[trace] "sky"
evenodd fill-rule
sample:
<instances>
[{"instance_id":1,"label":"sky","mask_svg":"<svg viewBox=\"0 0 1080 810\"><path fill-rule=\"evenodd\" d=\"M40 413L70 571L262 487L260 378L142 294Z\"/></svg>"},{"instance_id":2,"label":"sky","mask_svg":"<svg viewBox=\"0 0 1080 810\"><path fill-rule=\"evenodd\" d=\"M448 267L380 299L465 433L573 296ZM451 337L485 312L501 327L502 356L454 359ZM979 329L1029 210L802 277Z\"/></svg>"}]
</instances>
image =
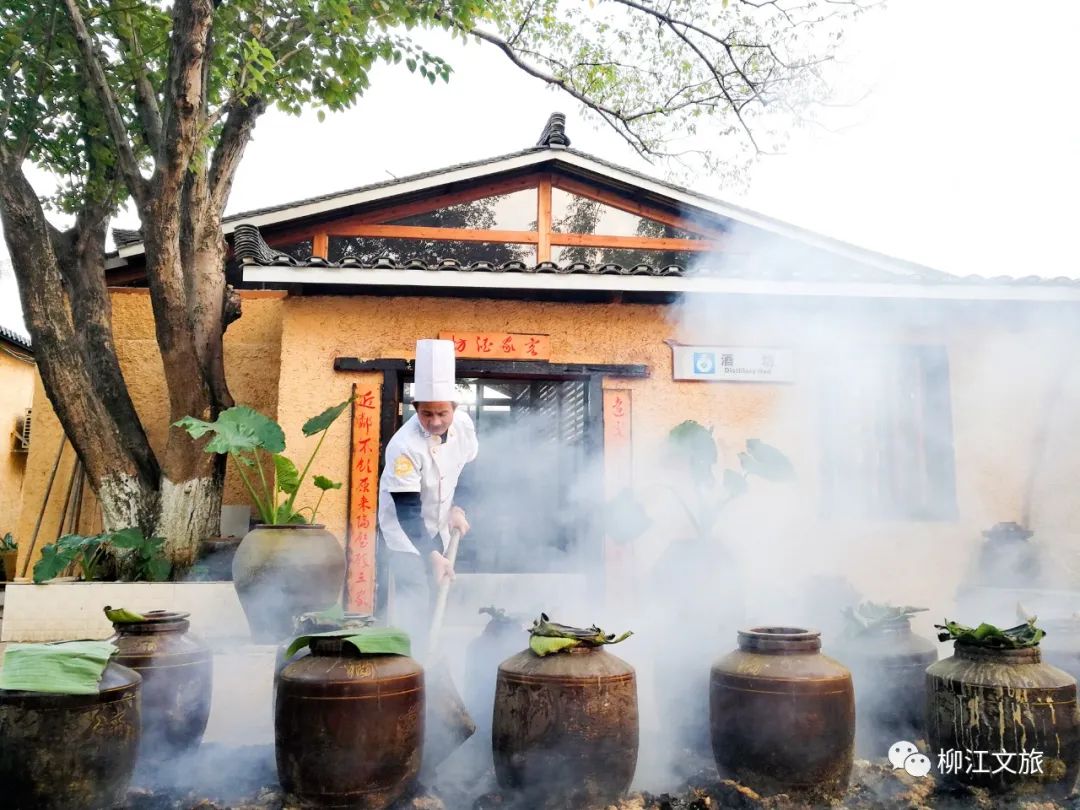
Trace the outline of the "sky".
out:
<instances>
[{"instance_id":1,"label":"sky","mask_svg":"<svg viewBox=\"0 0 1080 810\"><path fill-rule=\"evenodd\" d=\"M1020 5L1000 0L895 0L851 24L830 78L839 99L855 103L833 113L828 126L794 131L784 154L759 158L744 184L734 188L708 177L697 177L692 188L845 241L958 274L1080 277L1080 262L1071 242L1080 207L1080 110L1075 103L1073 37L1080 28L1080 4L1056 0ZM455 72L449 84L432 86L398 66L376 68L370 91L351 111L330 115L320 125L313 114L295 118L271 111L260 123L236 178L229 214L514 151L533 145L551 111L566 112L568 133L576 149L664 178L666 167L644 163L617 135L591 119L575 101L521 74L492 48L431 39L424 42L452 62ZM0 324L23 331L15 287L5 254L0 258ZM124 212L114 225L137 227L135 216ZM34 178L43 190L48 178Z\"/></svg>"}]
</instances>

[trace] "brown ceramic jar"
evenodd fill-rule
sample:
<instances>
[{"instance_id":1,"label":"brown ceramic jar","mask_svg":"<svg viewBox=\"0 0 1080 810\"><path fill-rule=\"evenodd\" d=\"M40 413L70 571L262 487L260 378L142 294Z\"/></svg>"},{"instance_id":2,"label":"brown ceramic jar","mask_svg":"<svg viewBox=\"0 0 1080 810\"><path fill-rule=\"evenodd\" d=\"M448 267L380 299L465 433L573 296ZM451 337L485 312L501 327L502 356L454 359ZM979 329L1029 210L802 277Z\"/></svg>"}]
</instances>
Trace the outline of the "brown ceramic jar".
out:
<instances>
[{"instance_id":1,"label":"brown ceramic jar","mask_svg":"<svg viewBox=\"0 0 1080 810\"><path fill-rule=\"evenodd\" d=\"M96 694L74 695L0 690L0 802L4 807L43 810L102 810L123 805L136 760L140 731L140 674L112 661L105 668Z\"/></svg>"},{"instance_id":2,"label":"brown ceramic jar","mask_svg":"<svg viewBox=\"0 0 1080 810\"><path fill-rule=\"evenodd\" d=\"M212 688L212 653L206 645L188 633L188 614L161 610L143 614L145 621L113 623L116 634L110 640L118 649L114 661L137 671L142 677L142 731L139 758L149 761L163 760L198 748L209 718Z\"/></svg>"},{"instance_id":3,"label":"brown ceramic jar","mask_svg":"<svg viewBox=\"0 0 1080 810\"><path fill-rule=\"evenodd\" d=\"M852 679L847 669L821 653L820 633L804 629L787 627L759 627L738 632L738 649L720 659L712 666L710 690L710 715L713 751L720 774L765 794L784 793L824 798L838 798L846 789L853 764L855 713Z\"/></svg>"},{"instance_id":4,"label":"brown ceramic jar","mask_svg":"<svg viewBox=\"0 0 1080 810\"><path fill-rule=\"evenodd\" d=\"M1075 787L1080 766L1080 715L1077 710L1077 681L1065 672L1042 661L1039 647L1005 650L991 649L955 642L953 655L930 666L926 673L928 745L938 773L944 781L985 788L995 792L1035 792L1063 798ZM1034 772L1033 751L1038 753L1038 772ZM943 754L948 765L941 767Z\"/></svg>"},{"instance_id":5,"label":"brown ceramic jar","mask_svg":"<svg viewBox=\"0 0 1080 810\"><path fill-rule=\"evenodd\" d=\"M855 693L857 723L856 744L861 756L871 759L879 759L887 756L890 746L897 741L916 741L925 739L926 668L938 659L937 646L929 640L912 632L909 619L905 617L881 623L855 639L846 641L839 646L838 653L852 674Z\"/></svg>"},{"instance_id":6,"label":"brown ceramic jar","mask_svg":"<svg viewBox=\"0 0 1080 810\"><path fill-rule=\"evenodd\" d=\"M492 726L492 743L496 776L502 788L520 791L527 797L533 792L548 799L557 794L573 807L585 807L595 803L610 804L629 788L636 769L639 738L636 673L628 663L598 647L583 647L541 657L527 649L505 660L498 668Z\"/></svg>"},{"instance_id":7,"label":"brown ceramic jar","mask_svg":"<svg viewBox=\"0 0 1080 810\"><path fill-rule=\"evenodd\" d=\"M338 637L312 639L309 654L289 659L275 677L275 733L278 776L283 788L307 806L344 807L375 810L387 807L411 789L420 770L424 727L424 673L420 665L410 657L395 655L364 655Z\"/></svg>"}]
</instances>

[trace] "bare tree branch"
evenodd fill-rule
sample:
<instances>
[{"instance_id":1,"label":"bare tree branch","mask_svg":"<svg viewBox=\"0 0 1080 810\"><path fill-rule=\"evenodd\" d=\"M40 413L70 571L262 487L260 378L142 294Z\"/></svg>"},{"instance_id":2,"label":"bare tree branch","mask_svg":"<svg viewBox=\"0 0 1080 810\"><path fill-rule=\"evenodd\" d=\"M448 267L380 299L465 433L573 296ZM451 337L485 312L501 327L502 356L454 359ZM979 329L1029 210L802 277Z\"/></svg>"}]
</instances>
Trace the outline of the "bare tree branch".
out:
<instances>
[{"instance_id":1,"label":"bare tree branch","mask_svg":"<svg viewBox=\"0 0 1080 810\"><path fill-rule=\"evenodd\" d=\"M229 106L224 125L211 159L209 179L211 200L219 216L224 212L233 180L258 118L266 109L266 103L256 97L243 103Z\"/></svg>"},{"instance_id":2,"label":"bare tree branch","mask_svg":"<svg viewBox=\"0 0 1080 810\"><path fill-rule=\"evenodd\" d=\"M527 74L561 89L587 107L596 112L643 157L659 155L635 133L625 126L622 113L589 97L567 82L530 64L520 57L519 53L505 40L494 34L475 28L467 31L482 40L490 43L502 51L513 64Z\"/></svg>"}]
</instances>

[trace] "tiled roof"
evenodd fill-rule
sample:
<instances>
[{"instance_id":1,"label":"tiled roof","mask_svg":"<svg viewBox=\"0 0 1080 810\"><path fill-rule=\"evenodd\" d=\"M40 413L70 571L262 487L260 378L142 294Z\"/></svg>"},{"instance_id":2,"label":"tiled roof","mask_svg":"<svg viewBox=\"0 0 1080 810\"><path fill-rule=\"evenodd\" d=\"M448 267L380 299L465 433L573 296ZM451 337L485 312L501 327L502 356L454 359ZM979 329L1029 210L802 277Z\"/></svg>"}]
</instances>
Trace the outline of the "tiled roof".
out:
<instances>
[{"instance_id":1,"label":"tiled roof","mask_svg":"<svg viewBox=\"0 0 1080 810\"><path fill-rule=\"evenodd\" d=\"M853 245L672 184L572 148L565 131L565 116L556 112L549 118L537 146L501 156L459 164L227 216L222 221L233 228L237 245L244 241L241 232L258 230L242 221L326 203L340 202L346 207L348 198L385 190L390 198L395 187L461 172L498 172L500 166L528 156L535 156L534 166L543 165L547 159L593 164L629 179L653 186L655 192L682 196L685 205L716 206L724 212L708 214L719 219L730 217L766 225L776 233L843 256L836 262L778 262L770 267L768 262L756 261L753 267L739 268L731 263L719 271L694 270L694 274L716 274L730 278L799 280L804 281L878 281L919 284L960 284L1029 287L1059 287L1080 288L1080 279L1064 277L959 276ZM692 271L676 266L655 268L644 265L628 268L612 265L592 266L581 262L560 266L548 263L532 266L517 261L497 266L483 262L463 265L451 257L429 264L415 260L401 264L385 257L366 264L351 257L336 265L321 258L296 259L269 249L258 235L258 240L269 254L257 248L243 257L245 262L256 265L331 268L335 267L385 269L479 270L568 273L609 273L659 275L685 275ZM114 238L119 248L142 242L138 231L114 229ZM287 215L275 219L288 222Z\"/></svg>"},{"instance_id":2,"label":"tiled roof","mask_svg":"<svg viewBox=\"0 0 1080 810\"><path fill-rule=\"evenodd\" d=\"M113 228L112 233L114 242L118 248L134 244L140 244L143 240L141 230L137 229L131 229Z\"/></svg>"},{"instance_id":3,"label":"tiled roof","mask_svg":"<svg viewBox=\"0 0 1080 810\"><path fill-rule=\"evenodd\" d=\"M30 339L10 329L0 325L0 339L23 351L32 353L33 351Z\"/></svg>"},{"instance_id":4,"label":"tiled roof","mask_svg":"<svg viewBox=\"0 0 1080 810\"><path fill-rule=\"evenodd\" d=\"M563 274L574 273L665 276L680 276L688 271L677 265L658 267L642 264L627 268L611 263L599 265L577 262L560 265L549 261L533 264L515 260L499 264L483 261L464 263L449 257L430 264L417 259L401 262L389 256L380 257L368 263L354 257L348 257L339 262L330 262L320 257L297 258L269 247L255 226L239 224L234 232L234 254L242 263L254 265L323 268L427 270L433 271L555 273Z\"/></svg>"},{"instance_id":5,"label":"tiled roof","mask_svg":"<svg viewBox=\"0 0 1080 810\"><path fill-rule=\"evenodd\" d=\"M628 266L612 263L595 264L579 261L558 264L550 261L534 264L516 260L499 263L485 261L463 262L449 256L430 263L416 258L404 261L391 256L384 256L365 261L355 257L348 257L338 262L312 256L300 258L269 247L256 226L241 224L234 231L234 253L241 262L248 265L302 268L451 271L462 272L503 272L675 277L742 278L756 280L828 282L892 282L935 283L963 280L934 270L926 275L899 275L873 267L846 262L826 264L794 261L781 263L756 262L750 267L742 267L732 262L718 268L690 268L675 264L656 266L644 263Z\"/></svg>"},{"instance_id":6,"label":"tiled roof","mask_svg":"<svg viewBox=\"0 0 1080 810\"><path fill-rule=\"evenodd\" d=\"M342 269L451 271L455 272L532 273L676 277L701 277L769 281L953 285L1059 286L1080 287L1080 280L1065 277L1053 278L1030 276L1024 278L968 276L957 276L934 270L923 273L897 274L874 267L850 262L828 263L813 263L796 261L771 263L764 261L741 267L733 262L723 267L687 268L676 264L660 267L644 264L627 267L615 263L597 264L582 262L559 264L550 261L533 264L515 260L499 264L485 261L462 262L450 256L431 263L416 259L401 261L388 255L367 261L350 256L337 263L318 257L300 258L268 247L257 227L243 224L237 226L234 236L234 253L243 264L270 267Z\"/></svg>"},{"instance_id":7,"label":"tiled roof","mask_svg":"<svg viewBox=\"0 0 1080 810\"><path fill-rule=\"evenodd\" d=\"M566 121L564 113L554 112L550 117L538 141L537 146L542 147L559 146L566 147L570 146L570 140L565 131L565 125Z\"/></svg>"}]
</instances>

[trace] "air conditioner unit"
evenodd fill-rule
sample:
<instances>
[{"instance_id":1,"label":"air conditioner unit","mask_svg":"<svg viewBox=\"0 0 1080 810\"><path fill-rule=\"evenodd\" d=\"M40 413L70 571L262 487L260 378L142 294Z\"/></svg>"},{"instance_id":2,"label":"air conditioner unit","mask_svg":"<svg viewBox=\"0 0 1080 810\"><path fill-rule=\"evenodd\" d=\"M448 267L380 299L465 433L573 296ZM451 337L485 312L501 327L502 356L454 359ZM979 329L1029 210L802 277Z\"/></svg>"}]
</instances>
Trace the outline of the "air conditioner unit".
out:
<instances>
[{"instance_id":1,"label":"air conditioner unit","mask_svg":"<svg viewBox=\"0 0 1080 810\"><path fill-rule=\"evenodd\" d=\"M31 432L31 409L27 408L18 420L16 430L13 435L14 443L14 452L25 453L29 451Z\"/></svg>"}]
</instances>

